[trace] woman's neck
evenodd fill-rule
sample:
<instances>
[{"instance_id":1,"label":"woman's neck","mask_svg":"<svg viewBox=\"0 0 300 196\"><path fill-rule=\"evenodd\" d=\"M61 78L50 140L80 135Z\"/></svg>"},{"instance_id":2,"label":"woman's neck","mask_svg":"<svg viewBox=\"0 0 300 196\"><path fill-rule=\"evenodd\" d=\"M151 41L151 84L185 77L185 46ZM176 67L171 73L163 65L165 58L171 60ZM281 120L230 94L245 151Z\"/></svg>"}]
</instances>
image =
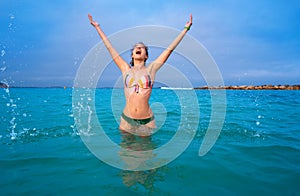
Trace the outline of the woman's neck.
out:
<instances>
[{"instance_id":1,"label":"woman's neck","mask_svg":"<svg viewBox=\"0 0 300 196\"><path fill-rule=\"evenodd\" d=\"M145 62L143 61L134 61L134 68L137 69L141 69L145 66Z\"/></svg>"}]
</instances>

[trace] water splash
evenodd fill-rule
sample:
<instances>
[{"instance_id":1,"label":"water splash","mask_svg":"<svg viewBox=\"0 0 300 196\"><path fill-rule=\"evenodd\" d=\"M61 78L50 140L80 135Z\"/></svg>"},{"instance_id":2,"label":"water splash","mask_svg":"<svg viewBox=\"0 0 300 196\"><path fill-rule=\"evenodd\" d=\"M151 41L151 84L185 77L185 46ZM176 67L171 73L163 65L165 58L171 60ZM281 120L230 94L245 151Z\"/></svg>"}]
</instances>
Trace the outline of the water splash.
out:
<instances>
[{"instance_id":1,"label":"water splash","mask_svg":"<svg viewBox=\"0 0 300 196\"><path fill-rule=\"evenodd\" d=\"M10 18L11 20L15 19L15 16L12 14L10 14Z\"/></svg>"},{"instance_id":2,"label":"water splash","mask_svg":"<svg viewBox=\"0 0 300 196\"><path fill-rule=\"evenodd\" d=\"M15 32L15 30L16 26L15 28L13 24L15 17L15 15L14 14L10 14L9 17L10 21L8 25L8 29L13 32Z\"/></svg>"},{"instance_id":3,"label":"water splash","mask_svg":"<svg viewBox=\"0 0 300 196\"><path fill-rule=\"evenodd\" d=\"M6 65L5 67L6 63L3 59L2 64L4 66L0 67L0 72L4 72L6 69ZM4 58L4 57L6 53L6 51L4 50L6 47L4 45L2 51L1 49L0 57L3 58Z\"/></svg>"},{"instance_id":4,"label":"water splash","mask_svg":"<svg viewBox=\"0 0 300 196\"><path fill-rule=\"evenodd\" d=\"M6 54L5 50L2 49L1 52L1 57L2 57Z\"/></svg>"},{"instance_id":5,"label":"water splash","mask_svg":"<svg viewBox=\"0 0 300 196\"><path fill-rule=\"evenodd\" d=\"M79 62L80 58L76 57L74 59L74 65L77 65Z\"/></svg>"},{"instance_id":6,"label":"water splash","mask_svg":"<svg viewBox=\"0 0 300 196\"><path fill-rule=\"evenodd\" d=\"M76 123L70 127L75 131L76 135L85 136L91 136L94 134L90 131L93 129L92 126L92 116L95 115L96 115L93 111L91 104L92 101L91 94L94 91L90 89L85 90L81 89L74 89L74 92L78 91L82 92L78 98L80 98L79 99L73 102L73 107L72 105L73 110L73 114L72 115L74 118L74 113L80 114L79 115L79 117L75 117L74 119ZM78 123L80 124L85 123L83 124L87 123L86 129L75 129L75 124L79 124ZM84 103L88 103L86 105L82 104Z\"/></svg>"},{"instance_id":7,"label":"water splash","mask_svg":"<svg viewBox=\"0 0 300 196\"><path fill-rule=\"evenodd\" d=\"M6 70L6 66L4 66L0 68L0 71L3 72Z\"/></svg>"},{"instance_id":8,"label":"water splash","mask_svg":"<svg viewBox=\"0 0 300 196\"><path fill-rule=\"evenodd\" d=\"M8 81L1 81L8 87L4 89L6 96L3 96L3 98L8 100L8 103L7 101L6 105L9 109L11 111L12 117L10 121L9 122L10 126L9 127L10 134L9 132L10 138L11 140L15 140L17 138L17 134L15 130L16 130L17 125L16 120L16 116L18 115L16 111L17 107L17 105L13 99L11 97L8 83L6 82Z\"/></svg>"}]
</instances>

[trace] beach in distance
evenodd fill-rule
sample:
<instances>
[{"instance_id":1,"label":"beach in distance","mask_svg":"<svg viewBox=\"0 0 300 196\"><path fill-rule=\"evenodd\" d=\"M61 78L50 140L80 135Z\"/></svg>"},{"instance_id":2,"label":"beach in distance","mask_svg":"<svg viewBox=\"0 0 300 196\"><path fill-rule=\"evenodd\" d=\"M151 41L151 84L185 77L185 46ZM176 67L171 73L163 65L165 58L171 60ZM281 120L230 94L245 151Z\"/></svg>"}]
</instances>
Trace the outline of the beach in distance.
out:
<instances>
[{"instance_id":1,"label":"beach in distance","mask_svg":"<svg viewBox=\"0 0 300 196\"><path fill-rule=\"evenodd\" d=\"M237 90L300 90L300 85L274 85L268 84L270 85L239 85L221 86L209 86L197 87L193 89L220 89Z\"/></svg>"}]
</instances>

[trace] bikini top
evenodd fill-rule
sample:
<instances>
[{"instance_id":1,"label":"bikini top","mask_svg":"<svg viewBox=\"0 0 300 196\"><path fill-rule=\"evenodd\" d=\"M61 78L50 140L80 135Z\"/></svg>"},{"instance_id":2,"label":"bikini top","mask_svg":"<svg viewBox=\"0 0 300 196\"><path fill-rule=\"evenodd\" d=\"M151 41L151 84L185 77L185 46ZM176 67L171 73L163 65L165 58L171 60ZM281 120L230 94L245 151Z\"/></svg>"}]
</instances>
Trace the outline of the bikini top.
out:
<instances>
[{"instance_id":1,"label":"bikini top","mask_svg":"<svg viewBox=\"0 0 300 196\"><path fill-rule=\"evenodd\" d=\"M127 73L124 79L124 83L126 88L135 88L135 92L138 93L139 93L140 89L139 91L140 88L145 89L152 89L153 83L149 74L142 75L142 76L138 78L136 77L131 73Z\"/></svg>"}]
</instances>

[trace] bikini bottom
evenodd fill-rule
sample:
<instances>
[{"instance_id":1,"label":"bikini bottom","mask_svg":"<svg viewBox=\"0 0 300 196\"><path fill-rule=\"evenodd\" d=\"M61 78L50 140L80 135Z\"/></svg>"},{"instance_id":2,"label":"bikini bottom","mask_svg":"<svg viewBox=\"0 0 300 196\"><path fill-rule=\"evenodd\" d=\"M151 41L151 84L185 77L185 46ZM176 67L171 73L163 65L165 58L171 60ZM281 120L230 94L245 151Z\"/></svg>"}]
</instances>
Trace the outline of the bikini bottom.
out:
<instances>
[{"instance_id":1,"label":"bikini bottom","mask_svg":"<svg viewBox=\"0 0 300 196\"><path fill-rule=\"evenodd\" d=\"M144 125L152 121L153 119L154 121L154 116L144 119L134 119L127 116L123 113L121 115L124 120L132 126L135 126Z\"/></svg>"}]
</instances>

